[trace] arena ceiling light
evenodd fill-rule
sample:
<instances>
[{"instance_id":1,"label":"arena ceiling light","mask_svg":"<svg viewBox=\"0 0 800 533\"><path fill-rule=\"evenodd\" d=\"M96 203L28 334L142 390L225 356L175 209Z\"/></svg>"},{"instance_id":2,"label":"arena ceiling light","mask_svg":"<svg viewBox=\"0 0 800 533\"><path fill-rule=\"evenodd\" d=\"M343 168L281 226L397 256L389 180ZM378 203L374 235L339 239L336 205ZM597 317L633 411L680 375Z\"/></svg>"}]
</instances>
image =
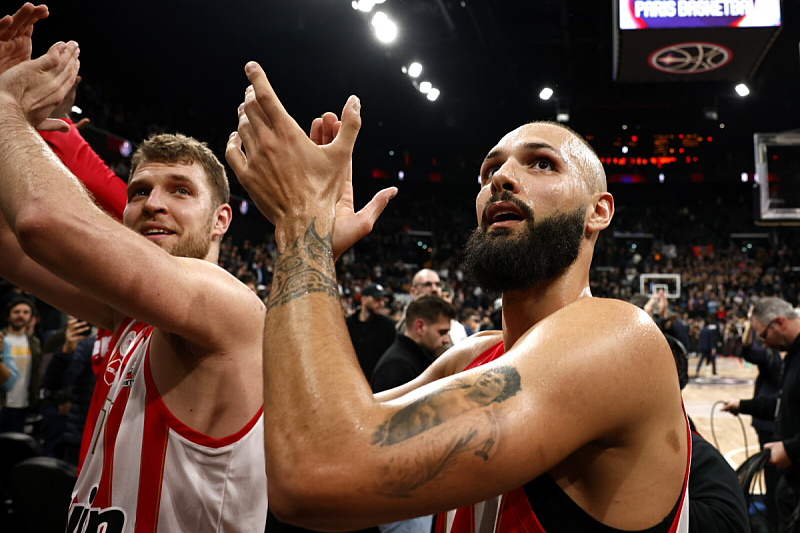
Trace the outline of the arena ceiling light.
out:
<instances>
[{"instance_id":1,"label":"arena ceiling light","mask_svg":"<svg viewBox=\"0 0 800 533\"><path fill-rule=\"evenodd\" d=\"M539 94L539 98L543 100L548 100L553 96L554 92L552 88L546 87L541 90Z\"/></svg>"},{"instance_id":2,"label":"arena ceiling light","mask_svg":"<svg viewBox=\"0 0 800 533\"><path fill-rule=\"evenodd\" d=\"M407 71L408 75L413 78L417 78L421 74L422 70L422 65L418 62L414 62L409 65Z\"/></svg>"},{"instance_id":3,"label":"arena ceiling light","mask_svg":"<svg viewBox=\"0 0 800 533\"><path fill-rule=\"evenodd\" d=\"M735 90L738 95L742 97L748 96L750 93L750 91L746 84L742 83L739 84L735 86Z\"/></svg>"},{"instance_id":4,"label":"arena ceiling light","mask_svg":"<svg viewBox=\"0 0 800 533\"><path fill-rule=\"evenodd\" d=\"M386 0L354 0L351 4L353 9L364 12L370 12L376 4L381 4Z\"/></svg>"},{"instance_id":5,"label":"arena ceiling light","mask_svg":"<svg viewBox=\"0 0 800 533\"><path fill-rule=\"evenodd\" d=\"M439 90L435 88L431 88L429 92L427 94L427 99L431 101L435 101L439 96L440 95L440 91Z\"/></svg>"},{"instance_id":6,"label":"arena ceiling light","mask_svg":"<svg viewBox=\"0 0 800 533\"><path fill-rule=\"evenodd\" d=\"M432 86L431 82L426 81L422 81L419 85L419 91L424 94L428 93L432 90L433 86Z\"/></svg>"},{"instance_id":7,"label":"arena ceiling light","mask_svg":"<svg viewBox=\"0 0 800 533\"><path fill-rule=\"evenodd\" d=\"M384 13L379 11L373 17L371 23L375 31L376 38L383 43L391 43L396 39L398 31L397 25Z\"/></svg>"}]
</instances>

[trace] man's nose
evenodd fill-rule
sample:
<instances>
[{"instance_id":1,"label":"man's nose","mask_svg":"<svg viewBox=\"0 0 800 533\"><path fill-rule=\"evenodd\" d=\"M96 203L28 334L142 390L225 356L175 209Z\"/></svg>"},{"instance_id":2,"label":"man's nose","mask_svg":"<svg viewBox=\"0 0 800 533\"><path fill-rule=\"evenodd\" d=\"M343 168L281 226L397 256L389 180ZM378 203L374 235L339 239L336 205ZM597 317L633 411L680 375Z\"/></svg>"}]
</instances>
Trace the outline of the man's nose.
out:
<instances>
[{"instance_id":1,"label":"man's nose","mask_svg":"<svg viewBox=\"0 0 800 533\"><path fill-rule=\"evenodd\" d=\"M493 195L503 189L515 194L520 191L520 185L517 177L518 163L512 158L510 158L493 174L490 185L490 190Z\"/></svg>"},{"instance_id":2,"label":"man's nose","mask_svg":"<svg viewBox=\"0 0 800 533\"><path fill-rule=\"evenodd\" d=\"M164 194L159 189L153 188L149 193L144 203L144 208L149 212L153 213L158 212L162 212L166 211L167 207L164 198Z\"/></svg>"}]
</instances>

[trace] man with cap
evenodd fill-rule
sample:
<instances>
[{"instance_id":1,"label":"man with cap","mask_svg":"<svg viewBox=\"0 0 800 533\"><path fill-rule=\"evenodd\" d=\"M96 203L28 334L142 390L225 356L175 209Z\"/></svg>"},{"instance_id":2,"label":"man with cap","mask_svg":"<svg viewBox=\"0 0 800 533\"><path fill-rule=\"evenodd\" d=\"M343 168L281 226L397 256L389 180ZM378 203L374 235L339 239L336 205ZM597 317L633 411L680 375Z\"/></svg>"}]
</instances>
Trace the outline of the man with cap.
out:
<instances>
[{"instance_id":1,"label":"man with cap","mask_svg":"<svg viewBox=\"0 0 800 533\"><path fill-rule=\"evenodd\" d=\"M383 286L373 282L362 289L361 294L361 307L346 320L347 328L361 368L366 378L370 378L378 360L394 341L396 336L395 321L382 314L386 292Z\"/></svg>"}]
</instances>

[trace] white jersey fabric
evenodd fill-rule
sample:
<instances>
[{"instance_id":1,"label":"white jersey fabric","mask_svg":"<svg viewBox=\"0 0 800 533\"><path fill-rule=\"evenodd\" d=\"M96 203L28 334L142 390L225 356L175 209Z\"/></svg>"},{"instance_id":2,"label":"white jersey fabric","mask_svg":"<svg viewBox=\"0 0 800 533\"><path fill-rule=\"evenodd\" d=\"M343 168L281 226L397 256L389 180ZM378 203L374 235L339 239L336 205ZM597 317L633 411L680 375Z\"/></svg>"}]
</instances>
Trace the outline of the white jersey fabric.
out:
<instances>
[{"instance_id":1,"label":"white jersey fabric","mask_svg":"<svg viewBox=\"0 0 800 533\"><path fill-rule=\"evenodd\" d=\"M158 394L149 369L149 348L152 326L127 319L113 339L113 348L97 380L95 399L103 402L95 421L91 439L71 501L67 533L76 533L255 532L264 530L267 512L267 483L264 464L263 409L259 410L248 424L237 433L221 439L213 439L189 428L172 415Z\"/></svg>"}]
</instances>

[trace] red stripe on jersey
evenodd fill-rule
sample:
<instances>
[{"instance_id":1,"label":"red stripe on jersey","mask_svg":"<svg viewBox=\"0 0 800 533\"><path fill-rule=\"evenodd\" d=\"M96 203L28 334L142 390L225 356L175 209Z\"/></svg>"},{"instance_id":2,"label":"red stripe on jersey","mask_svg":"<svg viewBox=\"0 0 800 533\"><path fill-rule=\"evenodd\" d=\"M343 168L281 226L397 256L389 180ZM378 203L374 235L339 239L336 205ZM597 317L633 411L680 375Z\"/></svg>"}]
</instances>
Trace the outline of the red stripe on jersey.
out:
<instances>
[{"instance_id":1,"label":"red stripe on jersey","mask_svg":"<svg viewBox=\"0 0 800 533\"><path fill-rule=\"evenodd\" d=\"M169 434L169 429L162 421L154 404L159 397L153 396L148 391L145 401L145 413L143 431L143 435L148 435L148 445L142 447L137 504L135 533L155 533L157 529L165 461Z\"/></svg>"},{"instance_id":2,"label":"red stripe on jersey","mask_svg":"<svg viewBox=\"0 0 800 533\"><path fill-rule=\"evenodd\" d=\"M113 468L116 442L127 402L130 396L131 387L122 387L111 405L107 406L105 401L101 414L104 409L111 409L105 413L104 430L103 449L104 453L103 460L103 471L93 506L103 508L112 506ZM135 345L131 346L119 367L120 373L134 352L135 346L145 338L140 336ZM118 347L109 358L109 362L121 355ZM118 335L113 341L118 341L118 336L124 331L121 325ZM107 394L111 387L107 386L101 388ZM117 379L122 379L125 377L118 374ZM98 384L105 382L99 379ZM145 327L151 326L141 324Z\"/></svg>"},{"instance_id":3,"label":"red stripe on jersey","mask_svg":"<svg viewBox=\"0 0 800 533\"><path fill-rule=\"evenodd\" d=\"M104 454L103 461L103 471L99 485L97 495L92 506L103 508L111 506L112 494L114 452L121 422L130 393L130 387L125 387L119 394L116 400L110 408L110 412L106 414L107 418L105 425L103 447Z\"/></svg>"},{"instance_id":4,"label":"red stripe on jersey","mask_svg":"<svg viewBox=\"0 0 800 533\"><path fill-rule=\"evenodd\" d=\"M505 533L545 533L541 525L530 508L530 504L528 500L523 487L520 487L511 491L503 496L498 518L497 523L496 531L501 531Z\"/></svg>"}]
</instances>

